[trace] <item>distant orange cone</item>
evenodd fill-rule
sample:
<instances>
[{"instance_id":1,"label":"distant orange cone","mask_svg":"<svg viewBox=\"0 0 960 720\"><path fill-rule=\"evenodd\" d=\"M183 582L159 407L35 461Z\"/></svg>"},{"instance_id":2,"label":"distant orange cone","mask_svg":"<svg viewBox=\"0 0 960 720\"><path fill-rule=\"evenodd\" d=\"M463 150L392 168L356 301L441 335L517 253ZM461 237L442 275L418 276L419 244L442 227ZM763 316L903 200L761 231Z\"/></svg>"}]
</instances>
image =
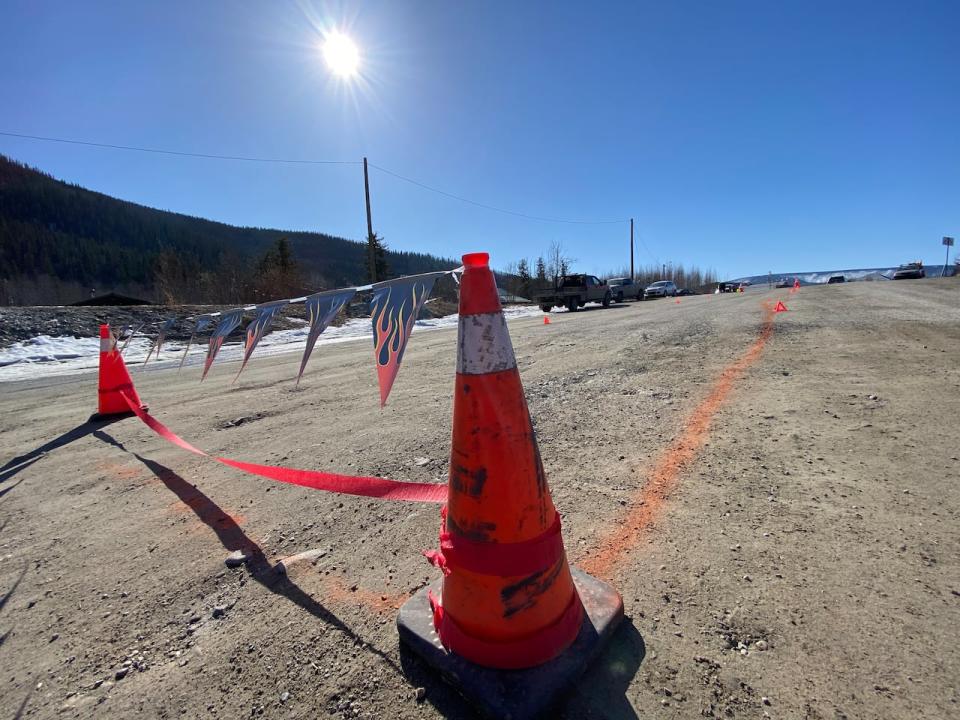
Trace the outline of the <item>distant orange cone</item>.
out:
<instances>
[{"instance_id":1,"label":"distant orange cone","mask_svg":"<svg viewBox=\"0 0 960 720\"><path fill-rule=\"evenodd\" d=\"M778 301L773 311L775 313L787 312L788 310L782 301Z\"/></svg>"},{"instance_id":2,"label":"distant orange cone","mask_svg":"<svg viewBox=\"0 0 960 720\"><path fill-rule=\"evenodd\" d=\"M680 304L681 302L682 301L678 298L676 299L675 300L675 304Z\"/></svg>"},{"instance_id":3,"label":"distant orange cone","mask_svg":"<svg viewBox=\"0 0 960 720\"><path fill-rule=\"evenodd\" d=\"M110 332L110 326L106 324L100 326L100 343L98 393L98 412L91 416L92 420L113 416L133 415L121 392L134 403L146 411L147 406L142 404L135 389L123 359Z\"/></svg>"},{"instance_id":4,"label":"distant orange cone","mask_svg":"<svg viewBox=\"0 0 960 720\"><path fill-rule=\"evenodd\" d=\"M548 316L544 315L543 319L543 323L544 325L548 325L552 323L551 322Z\"/></svg>"}]
</instances>

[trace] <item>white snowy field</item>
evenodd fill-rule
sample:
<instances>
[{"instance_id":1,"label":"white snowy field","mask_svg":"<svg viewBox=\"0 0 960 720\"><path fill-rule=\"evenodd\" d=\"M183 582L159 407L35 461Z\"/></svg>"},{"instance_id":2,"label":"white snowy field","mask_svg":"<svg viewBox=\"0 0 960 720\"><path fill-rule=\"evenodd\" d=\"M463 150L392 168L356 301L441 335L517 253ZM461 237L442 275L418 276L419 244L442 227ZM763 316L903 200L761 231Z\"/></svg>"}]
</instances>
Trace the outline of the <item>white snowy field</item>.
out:
<instances>
[{"instance_id":1,"label":"white snowy field","mask_svg":"<svg viewBox=\"0 0 960 720\"><path fill-rule=\"evenodd\" d=\"M97 369L99 361L99 339L94 332L89 338L38 336L0 350L0 383L87 372ZM137 335L131 340L123 354L127 364L143 371L179 366L187 344L178 340L166 342L161 351L160 360L152 359L144 366L144 359L156 336ZM302 353L309 328L305 322L302 328L272 332L262 339L249 362L256 362L257 357L287 353ZM322 352L322 345L364 339L372 343L372 326L369 318L353 318L340 327L328 327L318 338L314 354ZM414 333L435 329L457 327L458 315L454 314L445 317L417 320ZM215 364L242 359L243 350L241 337L238 333L230 343L223 346L218 354ZM207 350L207 334L189 346L184 367L201 365ZM536 306L507 306L503 311L508 320L543 315Z\"/></svg>"}]
</instances>

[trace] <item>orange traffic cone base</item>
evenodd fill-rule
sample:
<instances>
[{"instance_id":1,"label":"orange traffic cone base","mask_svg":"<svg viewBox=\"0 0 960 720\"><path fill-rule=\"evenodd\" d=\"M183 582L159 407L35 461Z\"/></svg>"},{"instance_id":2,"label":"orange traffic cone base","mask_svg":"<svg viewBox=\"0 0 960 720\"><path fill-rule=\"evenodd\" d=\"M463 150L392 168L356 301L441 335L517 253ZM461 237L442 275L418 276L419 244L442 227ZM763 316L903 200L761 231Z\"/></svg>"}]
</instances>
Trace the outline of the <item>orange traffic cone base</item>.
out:
<instances>
[{"instance_id":1,"label":"orange traffic cone base","mask_svg":"<svg viewBox=\"0 0 960 720\"><path fill-rule=\"evenodd\" d=\"M527 720L542 716L583 673L604 647L623 618L623 605L621 597L613 587L571 566L571 574L585 612L578 635L570 646L551 661L528 669L501 670L477 665L447 650L440 642L434 624L434 616L428 594L439 595L442 591L442 578L419 591L401 607L397 620L402 661L406 650L411 651L432 667L483 715L492 718L510 718L514 720Z\"/></svg>"},{"instance_id":2,"label":"orange traffic cone base","mask_svg":"<svg viewBox=\"0 0 960 720\"><path fill-rule=\"evenodd\" d=\"M136 416L134 412L127 410L128 411L105 413L95 412L88 418L88 422L97 422L110 420L110 421L123 419ZM145 404L140 404L140 409L145 412L149 412L149 406Z\"/></svg>"}]
</instances>

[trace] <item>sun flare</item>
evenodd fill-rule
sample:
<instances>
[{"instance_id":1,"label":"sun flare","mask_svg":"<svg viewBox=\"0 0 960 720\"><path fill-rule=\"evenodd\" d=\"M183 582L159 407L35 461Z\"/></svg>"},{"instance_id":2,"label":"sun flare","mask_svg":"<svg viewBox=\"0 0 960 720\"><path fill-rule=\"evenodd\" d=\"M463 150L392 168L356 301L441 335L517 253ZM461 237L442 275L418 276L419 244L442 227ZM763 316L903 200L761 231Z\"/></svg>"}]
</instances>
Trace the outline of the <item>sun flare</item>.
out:
<instances>
[{"instance_id":1,"label":"sun flare","mask_svg":"<svg viewBox=\"0 0 960 720\"><path fill-rule=\"evenodd\" d=\"M345 79L356 75L359 67L360 59L358 48L350 38L335 31L326 36L323 46L323 55L328 66L335 75Z\"/></svg>"}]
</instances>

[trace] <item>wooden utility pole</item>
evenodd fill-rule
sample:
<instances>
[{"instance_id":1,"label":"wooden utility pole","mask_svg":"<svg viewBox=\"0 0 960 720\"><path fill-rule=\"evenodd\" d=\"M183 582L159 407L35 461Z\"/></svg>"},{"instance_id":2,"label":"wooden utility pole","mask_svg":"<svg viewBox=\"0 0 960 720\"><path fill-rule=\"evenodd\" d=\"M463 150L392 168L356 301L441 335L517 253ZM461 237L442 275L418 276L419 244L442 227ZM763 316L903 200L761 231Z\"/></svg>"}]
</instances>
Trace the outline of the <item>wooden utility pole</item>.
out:
<instances>
[{"instance_id":1,"label":"wooden utility pole","mask_svg":"<svg viewBox=\"0 0 960 720\"><path fill-rule=\"evenodd\" d=\"M635 281L634 262L634 220L632 217L630 220L630 271L631 281Z\"/></svg>"},{"instance_id":2,"label":"wooden utility pole","mask_svg":"<svg viewBox=\"0 0 960 720\"><path fill-rule=\"evenodd\" d=\"M367 239L368 245L367 251L368 257L368 268L371 282L376 282L380 279L376 277L376 257L374 244L373 240L374 238L372 226L372 221L367 157L363 157L363 161L364 179L367 227L368 231Z\"/></svg>"}]
</instances>

